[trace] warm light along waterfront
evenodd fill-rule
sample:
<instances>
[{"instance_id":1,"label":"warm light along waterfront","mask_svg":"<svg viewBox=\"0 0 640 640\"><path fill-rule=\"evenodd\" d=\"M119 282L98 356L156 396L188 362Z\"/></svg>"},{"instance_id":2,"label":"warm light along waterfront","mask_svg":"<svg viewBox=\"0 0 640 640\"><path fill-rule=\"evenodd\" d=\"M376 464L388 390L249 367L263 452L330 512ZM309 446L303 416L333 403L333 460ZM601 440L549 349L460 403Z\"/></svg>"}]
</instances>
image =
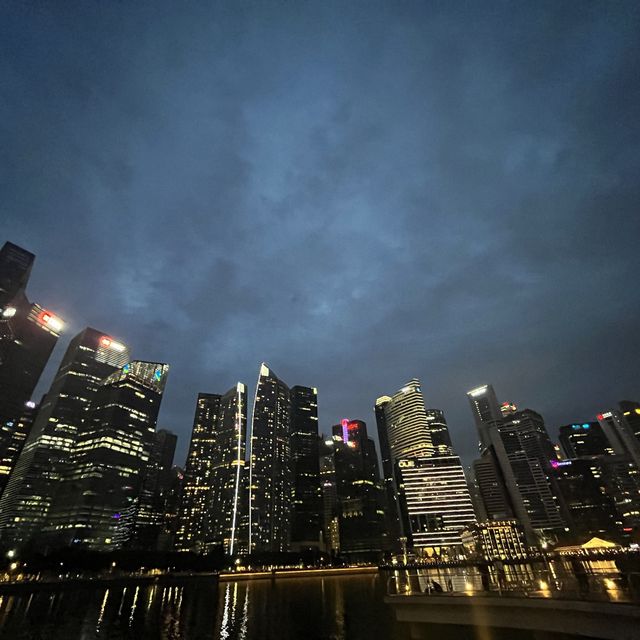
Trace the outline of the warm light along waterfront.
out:
<instances>
[{"instance_id":1,"label":"warm light along waterfront","mask_svg":"<svg viewBox=\"0 0 640 640\"><path fill-rule=\"evenodd\" d=\"M383 602L387 579L384 573L263 580L231 580L218 583L213 579L192 579L173 585L143 585L132 582L128 585L86 587L69 584L57 590L1 596L0 601L0 638L16 640L66 640L72 638L122 640L204 640L208 639L249 640L312 639L325 640L410 640L410 630L406 625L396 622L392 612ZM471 640L477 637L477 629L452 626L433 626L428 629L437 640ZM533 634L506 630L482 630L485 640L534 640ZM561 636L546 635L546 640L560 640Z\"/></svg>"}]
</instances>

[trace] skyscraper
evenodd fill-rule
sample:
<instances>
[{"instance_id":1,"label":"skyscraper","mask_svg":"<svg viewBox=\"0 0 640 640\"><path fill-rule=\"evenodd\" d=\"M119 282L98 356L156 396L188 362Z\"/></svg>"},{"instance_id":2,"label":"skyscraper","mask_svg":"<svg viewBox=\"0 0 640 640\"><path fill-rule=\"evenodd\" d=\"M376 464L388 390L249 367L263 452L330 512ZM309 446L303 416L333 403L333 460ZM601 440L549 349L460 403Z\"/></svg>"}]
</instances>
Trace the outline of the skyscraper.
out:
<instances>
[{"instance_id":1,"label":"skyscraper","mask_svg":"<svg viewBox=\"0 0 640 640\"><path fill-rule=\"evenodd\" d=\"M0 311L4 310L20 292L24 292L28 282L33 264L35 260L35 255L28 251L10 242L5 242L0 252Z\"/></svg>"},{"instance_id":2,"label":"skyscraper","mask_svg":"<svg viewBox=\"0 0 640 640\"><path fill-rule=\"evenodd\" d=\"M574 424L564 425L559 428L559 438L563 451L567 458L574 458L586 456L601 455L613 455L614 452L609 441L598 422L587 422Z\"/></svg>"},{"instance_id":3,"label":"skyscraper","mask_svg":"<svg viewBox=\"0 0 640 640\"><path fill-rule=\"evenodd\" d=\"M552 461L552 473L555 478L566 519L571 531L575 535L588 537L605 535L609 536L618 534L622 527L622 522L617 513L614 500L608 495L606 486L597 463L587 458L570 460Z\"/></svg>"},{"instance_id":4,"label":"skyscraper","mask_svg":"<svg viewBox=\"0 0 640 640\"><path fill-rule=\"evenodd\" d=\"M175 544L177 551L188 551L205 552L209 544L211 512L214 501L212 469L215 458L216 432L220 409L221 394L199 393L197 399L189 450L186 462Z\"/></svg>"},{"instance_id":5,"label":"skyscraper","mask_svg":"<svg viewBox=\"0 0 640 640\"><path fill-rule=\"evenodd\" d=\"M632 463L640 470L640 441L637 439L633 430L622 411L613 410L598 414L597 418L600 425L607 438L611 444L614 453L628 456Z\"/></svg>"},{"instance_id":6,"label":"skyscraper","mask_svg":"<svg viewBox=\"0 0 640 640\"><path fill-rule=\"evenodd\" d=\"M250 440L251 446L249 484L249 552L280 552L289 550L291 538L292 484L292 468L290 434L291 412L290 390L264 362L260 368L254 401Z\"/></svg>"},{"instance_id":7,"label":"skyscraper","mask_svg":"<svg viewBox=\"0 0 640 640\"><path fill-rule=\"evenodd\" d=\"M127 347L104 333L88 327L74 338L67 349L50 389L43 401L30 433L0 501L0 539L17 544L23 544L30 540L35 532L39 532L46 519L52 498L65 471L78 434L82 431L88 408L101 381L127 362L129 355Z\"/></svg>"},{"instance_id":8,"label":"skyscraper","mask_svg":"<svg viewBox=\"0 0 640 640\"><path fill-rule=\"evenodd\" d=\"M62 321L52 313L35 304L30 303L25 292L35 258L34 254L10 242L6 242L0 250L0 428L5 428L8 422L15 423L19 419L25 403L29 401L63 327Z\"/></svg>"},{"instance_id":9,"label":"skyscraper","mask_svg":"<svg viewBox=\"0 0 640 640\"><path fill-rule=\"evenodd\" d=\"M91 401L82 431L77 436L72 459L49 514L46 533L57 544L104 551L125 547L132 539L139 508L142 485L149 460L159 411L169 369L168 364L140 361L132 361L102 381Z\"/></svg>"},{"instance_id":10,"label":"skyscraper","mask_svg":"<svg viewBox=\"0 0 640 640\"><path fill-rule=\"evenodd\" d=\"M1 496L10 475L19 457L25 442L30 433L34 420L38 410L37 404L29 400L25 405L22 413L19 418L5 422L0 428L0 496Z\"/></svg>"},{"instance_id":11,"label":"skyscraper","mask_svg":"<svg viewBox=\"0 0 640 640\"><path fill-rule=\"evenodd\" d=\"M293 487L292 516L292 545L293 549L320 548L321 544L322 518L322 494L320 482L317 389L295 385L291 390L291 440Z\"/></svg>"},{"instance_id":12,"label":"skyscraper","mask_svg":"<svg viewBox=\"0 0 640 640\"><path fill-rule=\"evenodd\" d=\"M207 553L221 546L230 555L246 552L247 548L246 513L248 508L246 490L245 466L246 450L247 399L246 388L243 383L238 383L223 395L202 393L198 396L190 447L187 461L175 548L184 551L190 550Z\"/></svg>"},{"instance_id":13,"label":"skyscraper","mask_svg":"<svg viewBox=\"0 0 640 640\"><path fill-rule=\"evenodd\" d=\"M135 545L145 549L156 549L165 523L165 504L173 481L172 468L177 440L177 435L165 429L155 430L150 448L149 459L143 477L135 525Z\"/></svg>"},{"instance_id":14,"label":"skyscraper","mask_svg":"<svg viewBox=\"0 0 640 640\"><path fill-rule=\"evenodd\" d=\"M30 401L33 392L55 346L64 325L60 318L36 304L29 303L24 293L19 292L10 305L1 310L0 315L0 424L18 419L26 402Z\"/></svg>"},{"instance_id":15,"label":"skyscraper","mask_svg":"<svg viewBox=\"0 0 640 640\"><path fill-rule=\"evenodd\" d=\"M247 425L247 393L244 383L239 383L221 398L217 428L215 454L212 467L212 478L214 490L214 502L212 511L211 532L214 545L222 545L226 553L233 555L239 553L246 553L248 541L244 515L248 507L245 478L245 469Z\"/></svg>"},{"instance_id":16,"label":"skyscraper","mask_svg":"<svg viewBox=\"0 0 640 640\"><path fill-rule=\"evenodd\" d=\"M377 458L374 441L368 437L366 425L363 421L343 419L341 423L332 428L335 445L334 457L338 513L338 525L340 540L340 552L352 559L377 560L386 545L383 537L384 531L383 491L381 486Z\"/></svg>"},{"instance_id":17,"label":"skyscraper","mask_svg":"<svg viewBox=\"0 0 640 640\"><path fill-rule=\"evenodd\" d=\"M433 449L436 456L450 456L454 455L453 449L447 423L443 411L436 409L426 409L426 415L429 426L429 431L431 435Z\"/></svg>"},{"instance_id":18,"label":"skyscraper","mask_svg":"<svg viewBox=\"0 0 640 640\"><path fill-rule=\"evenodd\" d=\"M390 455L395 460L410 457L428 457L432 455L434 450L424 400L419 379L414 378L391 397L387 396L378 399L376 404L383 408Z\"/></svg>"},{"instance_id":19,"label":"skyscraper","mask_svg":"<svg viewBox=\"0 0 640 640\"><path fill-rule=\"evenodd\" d=\"M387 534L388 550L398 553L402 547L400 543L402 532L398 499L398 494L396 484L394 462L389 443L389 433L385 408L392 400L389 396L382 396L377 399L374 407L382 466L382 483L384 494L385 529Z\"/></svg>"},{"instance_id":20,"label":"skyscraper","mask_svg":"<svg viewBox=\"0 0 640 640\"><path fill-rule=\"evenodd\" d=\"M513 518L514 512L512 504L506 488L506 483L500 467L497 463L496 457L489 447L482 452L480 457L473 462L472 466L474 483L480 503L477 507L478 514L482 519L499 520L507 520Z\"/></svg>"},{"instance_id":21,"label":"skyscraper","mask_svg":"<svg viewBox=\"0 0 640 640\"><path fill-rule=\"evenodd\" d=\"M337 486L335 462L335 454L336 440L326 437L320 444L320 473L323 507L322 521L323 527L323 534L326 550L333 554L339 553L340 547Z\"/></svg>"},{"instance_id":22,"label":"skyscraper","mask_svg":"<svg viewBox=\"0 0 640 640\"><path fill-rule=\"evenodd\" d=\"M433 554L435 548L461 545L460 538L453 535L457 522L445 497L451 494L453 502L461 506L462 527L469 523L467 508L471 507L471 518L475 520L465 476L459 459L454 454L446 421L442 410L426 408L419 380L414 378L391 397L383 396L376 401L376 414L382 457L388 508L386 514L387 528L395 550L402 538L421 553ZM460 502L460 493L464 493L466 502ZM428 462L441 457L445 462Z\"/></svg>"},{"instance_id":23,"label":"skyscraper","mask_svg":"<svg viewBox=\"0 0 640 640\"><path fill-rule=\"evenodd\" d=\"M529 540L534 543L536 539L535 530L552 531L563 528L564 524L547 475L547 468L550 460L555 458L555 452L546 432L542 418L535 412L528 410L518 412L508 404L508 411L501 411L492 385L483 385L472 390L467 394L479 433L482 457L474 466L481 496L489 498L491 503L485 502L485 508L489 517L502 519L513 514L522 525ZM504 491L496 485L504 481ZM508 499L508 504L501 504L503 497ZM493 513L497 508L501 509L499 514Z\"/></svg>"},{"instance_id":24,"label":"skyscraper","mask_svg":"<svg viewBox=\"0 0 640 640\"><path fill-rule=\"evenodd\" d=\"M624 400L619 402L619 408L634 434L637 440L640 441L640 403L634 401Z\"/></svg>"},{"instance_id":25,"label":"skyscraper","mask_svg":"<svg viewBox=\"0 0 640 640\"><path fill-rule=\"evenodd\" d=\"M533 528L548 531L560 531L565 526L553 488L553 476L549 473L550 463L556 459L554 447L547 433L542 417L535 411L526 409L511 413L504 418L498 429L506 450L509 461Z\"/></svg>"},{"instance_id":26,"label":"skyscraper","mask_svg":"<svg viewBox=\"0 0 640 640\"><path fill-rule=\"evenodd\" d=\"M476 518L463 469L459 458L455 456L437 456L428 458L406 458L397 461L401 510L406 520L405 531L411 547L429 556L440 556L456 548L461 552L461 530L476 522Z\"/></svg>"}]
</instances>

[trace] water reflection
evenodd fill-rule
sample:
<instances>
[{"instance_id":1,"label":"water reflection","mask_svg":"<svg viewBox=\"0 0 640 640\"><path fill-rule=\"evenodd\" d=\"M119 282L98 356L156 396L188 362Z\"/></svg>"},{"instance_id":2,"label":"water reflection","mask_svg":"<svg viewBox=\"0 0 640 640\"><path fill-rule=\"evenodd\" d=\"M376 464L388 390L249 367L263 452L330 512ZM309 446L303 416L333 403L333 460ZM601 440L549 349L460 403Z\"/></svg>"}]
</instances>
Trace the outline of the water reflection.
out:
<instances>
[{"instance_id":1,"label":"water reflection","mask_svg":"<svg viewBox=\"0 0 640 640\"><path fill-rule=\"evenodd\" d=\"M0 638L15 640L76 640L133 640L283 640L303 638L311 640L409 640L411 630L396 622L390 609L383 604L382 598L386 588L387 576L371 574L354 576L226 582L218 584L214 580L196 579L172 585L132 583L91 589L70 586L58 592L43 591L30 594L0 596ZM432 637L439 639L470 640L476 638L505 638L523 640L532 637L524 633L506 635L493 631L452 627L434 627ZM419 579L422 590L434 579L446 586L450 579L454 588L462 590L468 582L480 585L480 576L471 569L461 577L441 569L422 573ZM508 568L515 575L528 572L526 568Z\"/></svg>"}]
</instances>

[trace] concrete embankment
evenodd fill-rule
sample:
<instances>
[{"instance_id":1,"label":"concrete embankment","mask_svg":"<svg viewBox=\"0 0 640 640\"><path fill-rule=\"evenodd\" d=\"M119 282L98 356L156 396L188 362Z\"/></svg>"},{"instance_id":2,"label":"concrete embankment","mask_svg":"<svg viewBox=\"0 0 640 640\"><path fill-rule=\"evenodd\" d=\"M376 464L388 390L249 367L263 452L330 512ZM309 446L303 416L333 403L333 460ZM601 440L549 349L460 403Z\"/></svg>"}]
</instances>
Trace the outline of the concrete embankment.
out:
<instances>
[{"instance_id":1,"label":"concrete embankment","mask_svg":"<svg viewBox=\"0 0 640 640\"><path fill-rule=\"evenodd\" d=\"M302 578L332 576L340 576L358 574L374 574L379 572L378 566L367 566L365 567L354 567L311 569L279 569L268 571L249 571L222 573L218 576L220 581L252 580L267 579L296 578Z\"/></svg>"},{"instance_id":2,"label":"concrete embankment","mask_svg":"<svg viewBox=\"0 0 640 640\"><path fill-rule=\"evenodd\" d=\"M490 594L484 595L445 594L441 595L428 595L387 596L384 601L393 608L398 621L409 623L413 639L432 638L432 624L451 624L482 628L497 628L557 633L608 640L637 640L640 623L640 607L634 604L553 598L502 597Z\"/></svg>"},{"instance_id":3,"label":"concrete embankment","mask_svg":"<svg viewBox=\"0 0 640 640\"><path fill-rule=\"evenodd\" d=\"M223 581L298 578L302 578L351 575L355 574L378 573L378 567L348 567L344 568L300 569L281 569L265 571L247 571L223 573L171 573L155 575L116 575L94 576L31 580L21 580L13 582L0 582L0 594L17 594L44 591L52 591L104 587L122 587L130 585L179 585L187 582L200 581L210 582Z\"/></svg>"}]
</instances>

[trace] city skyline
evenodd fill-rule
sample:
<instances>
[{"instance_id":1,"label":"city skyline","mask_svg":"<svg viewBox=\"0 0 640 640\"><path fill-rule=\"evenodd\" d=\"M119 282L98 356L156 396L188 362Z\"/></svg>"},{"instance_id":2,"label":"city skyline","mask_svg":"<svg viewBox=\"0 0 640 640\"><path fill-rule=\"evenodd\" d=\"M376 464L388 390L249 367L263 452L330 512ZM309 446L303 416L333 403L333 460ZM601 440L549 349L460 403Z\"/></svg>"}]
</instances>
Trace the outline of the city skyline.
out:
<instances>
[{"instance_id":1,"label":"city skyline","mask_svg":"<svg viewBox=\"0 0 640 640\"><path fill-rule=\"evenodd\" d=\"M65 342L65 337L75 325L74 320L69 321L65 318L62 329L59 334L58 341L46 365L34 392L31 397L32 401L36 403L43 399L55 380L55 372L64 356L64 352L74 339L73 335ZM475 433L472 419L467 418L465 426L461 428L454 425L453 443L465 467L470 465L476 455L477 442L470 444L469 439L464 437L471 432ZM176 464L182 467L186 462L188 452L191 429L190 417L188 426L182 429L178 426L168 424L163 420L161 408L158 428L166 428L178 435L178 443L176 449ZM364 419L372 423L375 419L375 411L373 406L369 406L368 410L360 414L347 411L337 414L335 419L324 419L318 418L319 433L327 435L331 434L331 425L335 422L341 420L346 416L355 419ZM578 417L561 408L557 408L563 415L568 416L567 421L574 423L588 422L596 419L601 413L627 400L614 392L613 399L609 404L599 404L597 411L593 415L587 414L583 411ZM560 424L549 423L550 433L553 440L558 443ZM515 402L518 407L527 408L533 403L528 401L522 402L517 398L510 396L510 403ZM410 380L408 373L403 379L409 383L416 382L422 386L420 376L413 374ZM433 402L427 389L425 400L427 404L433 406L438 403ZM379 450L380 445L378 433L374 430L372 434ZM207 393L208 391L194 390L192 401L196 399L199 393ZM30 274L29 291L34 289L33 285L34 275ZM254 388L246 384L250 397L253 397ZM324 408L324 401L319 403L318 414L322 416L320 407ZM85 327L82 331L96 331L90 327ZM135 355L135 346L132 344L130 351ZM465 401L461 394L461 404L465 406ZM318 393L323 400L322 388ZM440 409L435 411L444 411L446 416L447 410ZM114 336L109 336L109 340L115 340ZM234 375L229 375L228 379L233 379ZM447 430L451 431L450 423ZM457 413L455 409L450 413ZM310 378L315 374L311 373Z\"/></svg>"},{"instance_id":2,"label":"city skyline","mask_svg":"<svg viewBox=\"0 0 640 640\"><path fill-rule=\"evenodd\" d=\"M465 472L452 442L445 413L426 402L420 379L412 378L398 390L376 398L374 408L379 445L369 436L365 420L342 418L325 436L318 421L318 387L290 386L265 362L261 362L249 419L248 387L239 381L224 394L198 393L185 471L173 465L178 436L157 426L170 364L132 359L128 345L101 331L88 327L71 339L52 385L40 404L25 401L50 355L51 339L42 344L43 326L55 341L65 324L37 305L35 313L26 296L34 255L7 241L0 251L1 319L2 372L6 382L1 446L3 491L0 500L0 542L30 550L70 548L107 552L127 548L266 557L288 553L337 554L343 559L372 561L410 550L422 557L452 557L483 552L494 534L528 544L531 549L572 536L606 533L628 542L640 523L640 402L626 400L597 414L597 422L564 425L558 430L559 444L552 441L543 416L531 407L520 408L512 401L499 401L492 383L471 388L466 394L477 431L479 456ZM11 381L23 381L23 371L32 371L22 388ZM497 529L485 524L487 519L502 522ZM33 323L33 331L22 330L24 321Z\"/></svg>"}]
</instances>

